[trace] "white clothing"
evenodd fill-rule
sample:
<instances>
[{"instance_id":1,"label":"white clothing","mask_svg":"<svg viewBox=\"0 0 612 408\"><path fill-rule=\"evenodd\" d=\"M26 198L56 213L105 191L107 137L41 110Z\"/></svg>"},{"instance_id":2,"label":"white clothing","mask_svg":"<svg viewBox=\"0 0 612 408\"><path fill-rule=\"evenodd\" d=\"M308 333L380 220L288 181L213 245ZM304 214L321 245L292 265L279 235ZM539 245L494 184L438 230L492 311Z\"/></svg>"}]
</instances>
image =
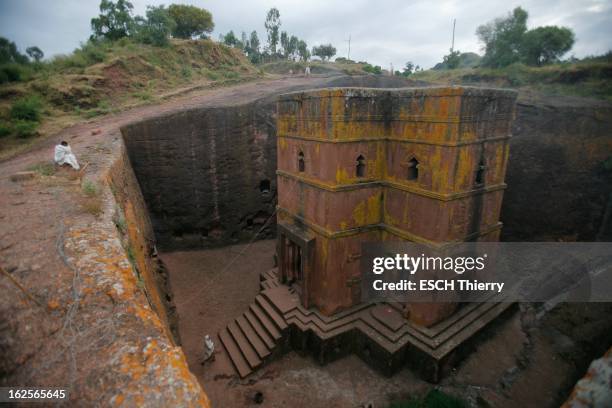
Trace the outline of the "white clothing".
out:
<instances>
[{"instance_id":1,"label":"white clothing","mask_svg":"<svg viewBox=\"0 0 612 408\"><path fill-rule=\"evenodd\" d=\"M80 168L75 155L72 152L70 146L64 146L60 144L55 146L54 161L59 165L68 164L77 170Z\"/></svg>"},{"instance_id":2,"label":"white clothing","mask_svg":"<svg viewBox=\"0 0 612 408\"><path fill-rule=\"evenodd\" d=\"M305 76L310 76L310 68L308 65L305 69Z\"/></svg>"},{"instance_id":3,"label":"white clothing","mask_svg":"<svg viewBox=\"0 0 612 408\"><path fill-rule=\"evenodd\" d=\"M204 358L205 362L207 360L213 355L214 351L214 344L212 340L209 335L206 335L204 341Z\"/></svg>"}]
</instances>

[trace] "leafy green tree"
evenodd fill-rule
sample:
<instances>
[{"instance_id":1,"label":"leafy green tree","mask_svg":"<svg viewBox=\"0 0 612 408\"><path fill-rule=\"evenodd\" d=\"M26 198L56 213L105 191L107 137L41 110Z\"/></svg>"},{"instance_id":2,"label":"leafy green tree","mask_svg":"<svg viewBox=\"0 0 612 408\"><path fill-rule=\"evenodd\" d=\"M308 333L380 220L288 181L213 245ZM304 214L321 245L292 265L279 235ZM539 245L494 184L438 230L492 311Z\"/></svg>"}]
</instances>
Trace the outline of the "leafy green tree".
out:
<instances>
[{"instance_id":1,"label":"leafy green tree","mask_svg":"<svg viewBox=\"0 0 612 408\"><path fill-rule=\"evenodd\" d=\"M401 74L401 75L405 77L409 77L413 72L414 68L414 64L410 61L406 63Z\"/></svg>"},{"instance_id":2,"label":"leafy green tree","mask_svg":"<svg viewBox=\"0 0 612 408\"><path fill-rule=\"evenodd\" d=\"M292 59L294 61L297 55L297 49L299 41L299 40L296 36L292 35L289 39L287 46L287 50L286 50L288 57Z\"/></svg>"},{"instance_id":3,"label":"leafy green tree","mask_svg":"<svg viewBox=\"0 0 612 408\"><path fill-rule=\"evenodd\" d=\"M173 36L178 38L189 39L198 36L205 38L214 30L214 24L211 13L207 10L195 6L179 4L173 4L168 7L169 14L177 24L172 33Z\"/></svg>"},{"instance_id":4,"label":"leafy green tree","mask_svg":"<svg viewBox=\"0 0 612 408\"><path fill-rule=\"evenodd\" d=\"M268 47L272 55L275 55L277 51L277 47L279 40L279 30L281 25L280 14L277 8L273 7L268 11L265 23L264 25L266 29L268 37Z\"/></svg>"},{"instance_id":5,"label":"leafy green tree","mask_svg":"<svg viewBox=\"0 0 612 408\"><path fill-rule=\"evenodd\" d=\"M379 66L373 66L370 64L366 62L359 62L364 64L363 68L363 71L378 75L382 74L382 68Z\"/></svg>"},{"instance_id":6,"label":"leafy green tree","mask_svg":"<svg viewBox=\"0 0 612 408\"><path fill-rule=\"evenodd\" d=\"M44 57L44 53L43 52L39 47L35 46L31 46L27 48L26 49L26 54L31 58L38 62Z\"/></svg>"},{"instance_id":7,"label":"leafy green tree","mask_svg":"<svg viewBox=\"0 0 612 408\"><path fill-rule=\"evenodd\" d=\"M454 69L458 68L461 60L460 55L461 57L461 52L457 50L454 50L450 49L448 54L443 57L443 63L446 67L448 69Z\"/></svg>"},{"instance_id":8,"label":"leafy green tree","mask_svg":"<svg viewBox=\"0 0 612 408\"><path fill-rule=\"evenodd\" d=\"M289 37L286 31L282 31L280 35L280 43L282 50L283 57L286 58L288 57L288 47Z\"/></svg>"},{"instance_id":9,"label":"leafy green tree","mask_svg":"<svg viewBox=\"0 0 612 408\"><path fill-rule=\"evenodd\" d=\"M233 30L231 30L224 36L223 41L224 44L229 46L234 47L238 46L240 42L233 32Z\"/></svg>"},{"instance_id":10,"label":"leafy green tree","mask_svg":"<svg viewBox=\"0 0 612 408\"><path fill-rule=\"evenodd\" d=\"M482 61L482 66L497 67L501 67L509 65L520 60L520 52L523 36L527 30L527 23L528 12L518 6L513 12L504 18L498 18L484 25L478 27L476 33L479 39L484 45L485 54Z\"/></svg>"},{"instance_id":11,"label":"leafy green tree","mask_svg":"<svg viewBox=\"0 0 612 408\"><path fill-rule=\"evenodd\" d=\"M91 27L94 33L93 38L105 38L111 40L117 40L130 35L130 31L133 26L134 22L132 15L133 5L127 0L119 0L115 3L109 0L101 0L99 8L100 12L99 16L91 19Z\"/></svg>"},{"instance_id":12,"label":"leafy green tree","mask_svg":"<svg viewBox=\"0 0 612 408\"><path fill-rule=\"evenodd\" d=\"M309 60L311 55L310 51L306 42L302 40L298 40L297 47L297 52L301 61L305 61L304 62Z\"/></svg>"},{"instance_id":13,"label":"leafy green tree","mask_svg":"<svg viewBox=\"0 0 612 408\"><path fill-rule=\"evenodd\" d=\"M15 43L3 37L0 37L0 64L9 63L13 63L24 64L28 63L28 58L24 55L19 52L17 47Z\"/></svg>"},{"instance_id":14,"label":"leafy green tree","mask_svg":"<svg viewBox=\"0 0 612 408\"><path fill-rule=\"evenodd\" d=\"M135 23L135 36L137 40L143 43L158 46L164 46L168 44L170 35L176 26L176 22L170 15L164 5L156 7L152 6L147 6L146 19L138 16L134 19Z\"/></svg>"},{"instance_id":15,"label":"leafy green tree","mask_svg":"<svg viewBox=\"0 0 612 408\"><path fill-rule=\"evenodd\" d=\"M247 54L249 58L252 63L257 63L261 61L260 45L260 41L258 35L256 31L252 31L248 42L248 46L246 49Z\"/></svg>"},{"instance_id":16,"label":"leafy green tree","mask_svg":"<svg viewBox=\"0 0 612 408\"><path fill-rule=\"evenodd\" d=\"M540 65L552 63L558 61L560 57L572 48L575 40L574 33L569 29L564 27L550 26L540 27L528 31L524 34L521 47L521 54L523 62L530 65Z\"/></svg>"},{"instance_id":17,"label":"leafy green tree","mask_svg":"<svg viewBox=\"0 0 612 408\"><path fill-rule=\"evenodd\" d=\"M336 53L336 48L334 47L330 44L325 44L317 47L317 46L313 47L312 53L313 55L318 56L323 60L329 59L335 55Z\"/></svg>"}]
</instances>

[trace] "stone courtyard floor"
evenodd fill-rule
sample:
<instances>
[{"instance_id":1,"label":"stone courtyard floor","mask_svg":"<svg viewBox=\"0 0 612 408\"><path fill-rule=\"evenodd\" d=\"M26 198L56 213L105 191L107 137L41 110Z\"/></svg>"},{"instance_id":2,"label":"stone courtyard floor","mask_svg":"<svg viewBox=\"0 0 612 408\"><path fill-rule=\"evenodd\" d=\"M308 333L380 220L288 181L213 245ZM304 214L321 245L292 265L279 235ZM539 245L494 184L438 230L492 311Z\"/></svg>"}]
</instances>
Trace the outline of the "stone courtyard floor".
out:
<instances>
[{"instance_id":1,"label":"stone courtyard floor","mask_svg":"<svg viewBox=\"0 0 612 408\"><path fill-rule=\"evenodd\" d=\"M382 376L355 356L344 358L325 366L318 365L313 359L290 352L260 369L253 375L243 380L237 379L217 335L226 324L245 310L259 291L259 273L273 267L274 240L257 241L245 251L245 244L207 250L165 253L160 255L168 269L173 293L178 310L180 335L190 368L202 385L215 407L252 407L255 393L263 393L263 407L314 407L318 406L351 407L367 406L384 407L393 401L423 395L435 386L420 379L407 368L390 378ZM522 305L518 311L485 331L483 340L478 343L474 352L436 387L467 400L471 406L512 407L558 407L567 397L573 385L594 356L585 356L585 343L593 336L601 338L608 328L610 305L580 305L555 311L538 320L531 305ZM210 333L215 342L215 361L202 364L203 336ZM567 334L568 325L577 325Z\"/></svg>"}]
</instances>

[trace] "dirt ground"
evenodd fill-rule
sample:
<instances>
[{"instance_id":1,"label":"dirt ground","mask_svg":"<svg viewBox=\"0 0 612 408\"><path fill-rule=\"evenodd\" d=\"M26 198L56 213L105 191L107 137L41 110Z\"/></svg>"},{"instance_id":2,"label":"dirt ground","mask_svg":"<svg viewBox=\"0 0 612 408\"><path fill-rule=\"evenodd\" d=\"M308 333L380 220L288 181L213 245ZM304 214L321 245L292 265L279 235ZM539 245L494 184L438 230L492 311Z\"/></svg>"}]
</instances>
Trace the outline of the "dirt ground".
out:
<instances>
[{"instance_id":1,"label":"dirt ground","mask_svg":"<svg viewBox=\"0 0 612 408\"><path fill-rule=\"evenodd\" d=\"M161 256L169 271L171 286L178 307L180 335L190 368L202 385L215 407L246 407L255 405L252 398L258 390L264 394L263 407L314 407L318 406L359 407L372 403L374 407L384 407L393 401L422 395L435 386L420 379L407 368L390 378L384 377L353 356L341 359L326 366L320 366L310 358L291 352L263 367L252 378L241 381L231 376L231 367L216 333L246 309L258 292L258 274L273 266L274 240L257 241L248 249L245 244L209 250L166 253ZM565 400L577 378L584 374L585 364L599 356L601 346L589 349L590 339L600 338L603 348L610 339L609 304L569 307L538 318L533 307L524 304L513 314L484 332L474 351L436 387L465 399L470 406L513 407L557 407ZM201 363L204 334L214 335L216 353L214 362ZM574 327L573 333L563 334L565 324ZM579 326L586 321L591 330L588 334Z\"/></svg>"}]
</instances>

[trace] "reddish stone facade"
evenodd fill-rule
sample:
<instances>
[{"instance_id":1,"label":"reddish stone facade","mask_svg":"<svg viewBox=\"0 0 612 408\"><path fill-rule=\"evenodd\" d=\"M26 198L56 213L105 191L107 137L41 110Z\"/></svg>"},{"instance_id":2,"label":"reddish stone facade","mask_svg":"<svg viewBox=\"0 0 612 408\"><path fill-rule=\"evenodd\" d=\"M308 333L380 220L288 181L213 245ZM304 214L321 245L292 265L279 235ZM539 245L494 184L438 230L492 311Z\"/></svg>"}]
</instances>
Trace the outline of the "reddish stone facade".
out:
<instances>
[{"instance_id":1,"label":"reddish stone facade","mask_svg":"<svg viewBox=\"0 0 612 408\"><path fill-rule=\"evenodd\" d=\"M450 242L498 240L501 227L499 216L503 196L511 123L514 113L516 93L511 91L455 87L387 90L344 88L286 94L279 99L277 124L278 142L278 240L280 282L292 285L300 296L303 306L315 307L327 316L357 304L361 300L359 260L362 242L403 240L435 246ZM420 305L410 307L410 320L428 326L453 311L446 305Z\"/></svg>"}]
</instances>

